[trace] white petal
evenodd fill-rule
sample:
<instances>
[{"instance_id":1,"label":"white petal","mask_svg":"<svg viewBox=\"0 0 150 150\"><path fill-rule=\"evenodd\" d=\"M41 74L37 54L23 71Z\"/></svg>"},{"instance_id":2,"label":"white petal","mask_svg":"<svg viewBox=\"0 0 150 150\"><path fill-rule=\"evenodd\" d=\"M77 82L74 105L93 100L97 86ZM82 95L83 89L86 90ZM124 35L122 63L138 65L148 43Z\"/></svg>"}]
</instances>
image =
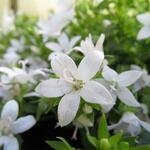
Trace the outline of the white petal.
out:
<instances>
[{"instance_id":1,"label":"white petal","mask_svg":"<svg viewBox=\"0 0 150 150\"><path fill-rule=\"evenodd\" d=\"M34 126L36 122L35 118L33 116L29 115L28 116L22 117L16 120L13 124L11 129L14 135L15 134L22 133L28 130Z\"/></svg>"},{"instance_id":2,"label":"white petal","mask_svg":"<svg viewBox=\"0 0 150 150\"><path fill-rule=\"evenodd\" d=\"M120 122L124 122L130 124L136 125L137 123L138 118L137 117L133 112L125 112L122 117L120 121Z\"/></svg>"},{"instance_id":3,"label":"white petal","mask_svg":"<svg viewBox=\"0 0 150 150\"><path fill-rule=\"evenodd\" d=\"M102 85L101 84L96 82L97 81L87 81L89 82L85 83L84 87L79 91L80 96L86 101L90 103L101 104L114 104L114 101L111 95L107 89Z\"/></svg>"},{"instance_id":4,"label":"white petal","mask_svg":"<svg viewBox=\"0 0 150 150\"><path fill-rule=\"evenodd\" d=\"M143 27L139 32L137 36L137 40L140 40L145 39L150 37L150 27Z\"/></svg>"},{"instance_id":5,"label":"white petal","mask_svg":"<svg viewBox=\"0 0 150 150\"><path fill-rule=\"evenodd\" d=\"M110 111L113 107L115 104L110 104L106 105L101 105L102 109L102 111L106 113Z\"/></svg>"},{"instance_id":6,"label":"white petal","mask_svg":"<svg viewBox=\"0 0 150 150\"><path fill-rule=\"evenodd\" d=\"M61 33L63 34L58 38L58 40L60 44L63 48L64 49L66 49L69 45L69 41L68 37L65 33Z\"/></svg>"},{"instance_id":7,"label":"white petal","mask_svg":"<svg viewBox=\"0 0 150 150\"><path fill-rule=\"evenodd\" d=\"M119 86L121 86L126 87L132 85L135 81L136 83L136 79L137 80L141 77L142 73L141 71L126 71L120 74L119 75L119 80L118 78Z\"/></svg>"},{"instance_id":8,"label":"white petal","mask_svg":"<svg viewBox=\"0 0 150 150\"><path fill-rule=\"evenodd\" d=\"M57 97L61 96L70 91L70 84L64 81L65 80L57 79L49 79L47 80L46 80L42 82L37 86L35 90L37 91L35 92L41 95L41 96L48 97Z\"/></svg>"},{"instance_id":9,"label":"white petal","mask_svg":"<svg viewBox=\"0 0 150 150\"><path fill-rule=\"evenodd\" d=\"M62 49L60 45L56 43L52 42L48 42L50 43L46 43L46 47L53 51L60 52L62 51Z\"/></svg>"},{"instance_id":10,"label":"white petal","mask_svg":"<svg viewBox=\"0 0 150 150\"><path fill-rule=\"evenodd\" d=\"M57 53L53 53L55 54L51 55L51 66L55 74L59 76L60 77L62 77L64 74L64 70L69 70L72 74L76 76L77 74L77 67L75 63L74 62L71 57L70 57L65 54Z\"/></svg>"},{"instance_id":11,"label":"white petal","mask_svg":"<svg viewBox=\"0 0 150 150\"><path fill-rule=\"evenodd\" d=\"M10 69L6 67L0 67L0 72L10 75L14 72Z\"/></svg>"},{"instance_id":12,"label":"white petal","mask_svg":"<svg viewBox=\"0 0 150 150\"><path fill-rule=\"evenodd\" d=\"M62 126L64 126L70 123L71 122L72 122L76 115L79 107L80 101L80 96L75 93L68 93L70 94L66 94L65 97L64 95L60 102L58 108L58 114L59 124Z\"/></svg>"},{"instance_id":13,"label":"white petal","mask_svg":"<svg viewBox=\"0 0 150 150\"><path fill-rule=\"evenodd\" d=\"M102 51L103 53L103 44L105 39L105 35L103 34L102 33L98 40L95 47L97 48L95 49Z\"/></svg>"},{"instance_id":14,"label":"white petal","mask_svg":"<svg viewBox=\"0 0 150 150\"><path fill-rule=\"evenodd\" d=\"M80 36L76 36L72 38L70 42L70 47L74 47L78 41L79 41L81 37Z\"/></svg>"},{"instance_id":15,"label":"white petal","mask_svg":"<svg viewBox=\"0 0 150 150\"><path fill-rule=\"evenodd\" d=\"M150 132L150 123L145 122L141 120L139 120L139 122L143 128L149 132Z\"/></svg>"},{"instance_id":16,"label":"white petal","mask_svg":"<svg viewBox=\"0 0 150 150\"><path fill-rule=\"evenodd\" d=\"M105 65L102 72L102 76L103 76L105 80L110 81L117 81L118 77L118 76L117 72L112 69L106 65Z\"/></svg>"},{"instance_id":17,"label":"white petal","mask_svg":"<svg viewBox=\"0 0 150 150\"><path fill-rule=\"evenodd\" d=\"M118 98L124 103L129 106L136 107L140 107L140 103L136 100L132 93L126 88L120 88L118 92Z\"/></svg>"},{"instance_id":18,"label":"white petal","mask_svg":"<svg viewBox=\"0 0 150 150\"><path fill-rule=\"evenodd\" d=\"M145 14L141 14L137 16L137 20L144 25L149 26L150 24L150 13L143 13Z\"/></svg>"},{"instance_id":19,"label":"white petal","mask_svg":"<svg viewBox=\"0 0 150 150\"><path fill-rule=\"evenodd\" d=\"M100 67L101 66L104 59L104 54L101 52L94 50L96 51L89 52L82 60L79 65L78 70L80 77L81 80L86 81L90 79L95 76L98 71L99 71Z\"/></svg>"},{"instance_id":20,"label":"white petal","mask_svg":"<svg viewBox=\"0 0 150 150\"><path fill-rule=\"evenodd\" d=\"M10 118L13 120L17 120L16 119L18 115L19 109L18 103L14 100L11 100L7 102L4 106L1 113L1 118L3 119L4 117L4 119L9 117Z\"/></svg>"},{"instance_id":21,"label":"white petal","mask_svg":"<svg viewBox=\"0 0 150 150\"><path fill-rule=\"evenodd\" d=\"M118 122L118 123L110 125L108 127L109 130L112 130L116 128L120 125L120 122Z\"/></svg>"},{"instance_id":22,"label":"white petal","mask_svg":"<svg viewBox=\"0 0 150 150\"><path fill-rule=\"evenodd\" d=\"M6 150L19 150L19 145L17 139L15 137L3 136L1 137L0 138L0 145L3 145L3 149Z\"/></svg>"}]
</instances>

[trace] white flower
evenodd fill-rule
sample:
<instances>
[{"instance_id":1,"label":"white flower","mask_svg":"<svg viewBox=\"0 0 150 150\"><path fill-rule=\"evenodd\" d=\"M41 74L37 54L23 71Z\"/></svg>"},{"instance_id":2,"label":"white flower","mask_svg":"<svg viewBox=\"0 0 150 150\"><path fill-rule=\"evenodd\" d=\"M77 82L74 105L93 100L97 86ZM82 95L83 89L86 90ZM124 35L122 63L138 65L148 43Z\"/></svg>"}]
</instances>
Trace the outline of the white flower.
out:
<instances>
[{"instance_id":1,"label":"white flower","mask_svg":"<svg viewBox=\"0 0 150 150\"><path fill-rule=\"evenodd\" d=\"M36 77L39 75L43 76L44 78L45 74L45 73L39 69L28 72L25 68L22 68L22 69L14 67L15 68L1 67L0 68L0 72L4 74L3 75L1 78L2 83L8 84L10 83L14 83L27 84L25 83L30 82L35 83L36 81Z\"/></svg>"},{"instance_id":2,"label":"white flower","mask_svg":"<svg viewBox=\"0 0 150 150\"><path fill-rule=\"evenodd\" d=\"M95 45L94 44L92 40L92 37L90 33L88 37L86 37L86 39L81 41L80 47L75 47L75 49L79 51L85 55L89 52L96 50L103 52L103 45L105 37L104 33L103 35L102 33Z\"/></svg>"},{"instance_id":3,"label":"white flower","mask_svg":"<svg viewBox=\"0 0 150 150\"><path fill-rule=\"evenodd\" d=\"M12 39L10 43L11 43L11 45L7 50L7 52L21 52L25 50L25 41L24 37L22 37L18 40L14 39Z\"/></svg>"},{"instance_id":4,"label":"white flower","mask_svg":"<svg viewBox=\"0 0 150 150\"><path fill-rule=\"evenodd\" d=\"M6 150L19 150L19 145L17 140L14 136L14 135L25 132L26 131L33 127L35 125L36 121L34 117L30 115L23 117L17 118L19 112L19 108L18 103L14 100L9 100L4 106L1 113L0 124L0 146L3 146L3 149Z\"/></svg>"},{"instance_id":5,"label":"white flower","mask_svg":"<svg viewBox=\"0 0 150 150\"><path fill-rule=\"evenodd\" d=\"M144 13L139 15L138 14L137 19L140 23L144 25L144 27L142 27L142 28L139 32L137 36L137 39L140 40L145 39L150 37L150 13Z\"/></svg>"},{"instance_id":6,"label":"white flower","mask_svg":"<svg viewBox=\"0 0 150 150\"><path fill-rule=\"evenodd\" d=\"M143 69L136 65L131 65L131 70L137 70L142 72L142 76L134 83L134 89L136 92L142 89L142 88L149 87L150 87L150 76L147 71L148 70Z\"/></svg>"},{"instance_id":7,"label":"white flower","mask_svg":"<svg viewBox=\"0 0 150 150\"><path fill-rule=\"evenodd\" d=\"M58 43L54 42L52 42L46 43L46 47L50 49L55 52L60 52L68 54L72 52L73 49L76 44L80 39L80 36L76 36L70 39L72 40L69 40L68 36L64 33L62 33L60 37L58 39Z\"/></svg>"},{"instance_id":8,"label":"white flower","mask_svg":"<svg viewBox=\"0 0 150 150\"><path fill-rule=\"evenodd\" d=\"M11 51L13 52L7 52L3 55L3 59L2 62L6 65L10 65L17 64L17 63L20 59L20 55L15 52Z\"/></svg>"},{"instance_id":9,"label":"white flower","mask_svg":"<svg viewBox=\"0 0 150 150\"><path fill-rule=\"evenodd\" d=\"M126 114L125 112L119 122L113 125L109 126L109 127L110 130L114 129L116 133L117 132L121 130L122 130L126 133L131 134L133 136L138 135L141 131L141 127L143 127L146 131L150 132L150 124L139 119L134 113L130 112L126 112Z\"/></svg>"},{"instance_id":10,"label":"white flower","mask_svg":"<svg viewBox=\"0 0 150 150\"><path fill-rule=\"evenodd\" d=\"M118 73L107 66L106 66L103 68L102 75L106 81L107 87L109 87L111 93L112 93L114 99L115 101L117 96L123 103L124 103L129 106L138 107L140 107L140 105L137 101L133 95L127 87L131 85L136 82L136 80L140 78L142 74L142 72L140 71L126 71L120 74L118 74Z\"/></svg>"},{"instance_id":11,"label":"white flower","mask_svg":"<svg viewBox=\"0 0 150 150\"><path fill-rule=\"evenodd\" d=\"M50 2L50 6L51 6L50 10L56 12L61 12L70 8L74 7L76 0L51 0Z\"/></svg>"},{"instance_id":12,"label":"white flower","mask_svg":"<svg viewBox=\"0 0 150 150\"><path fill-rule=\"evenodd\" d=\"M2 19L0 23L0 31L7 34L7 33L11 31L14 25L14 16L7 13L3 13L5 14L2 16Z\"/></svg>"},{"instance_id":13,"label":"white flower","mask_svg":"<svg viewBox=\"0 0 150 150\"><path fill-rule=\"evenodd\" d=\"M44 21L39 21L38 24L39 29L39 33L45 36L52 37L54 37L60 35L62 29L73 19L74 13L74 9L70 9L68 10L64 10L66 11L56 13L51 15L48 20Z\"/></svg>"},{"instance_id":14,"label":"white flower","mask_svg":"<svg viewBox=\"0 0 150 150\"><path fill-rule=\"evenodd\" d=\"M107 19L104 19L103 22L104 27L107 27L111 25L112 23L112 21Z\"/></svg>"},{"instance_id":15,"label":"white flower","mask_svg":"<svg viewBox=\"0 0 150 150\"><path fill-rule=\"evenodd\" d=\"M60 79L54 79L54 78L46 80L42 82L37 86L36 91L38 93L42 96L49 97L58 97L63 96L59 104L58 109L58 117L59 123L62 127L72 122L76 115L79 107L80 101L80 97L82 97L86 102L98 104L110 104L114 103L113 99L112 99L111 95L106 88L102 85L91 79L95 76L99 69L102 64L104 57L103 53L97 51L93 51L93 52L88 53L82 60L79 65L77 69L77 67L73 60L68 56L62 53L56 53L51 56L51 65L54 72L59 78Z\"/></svg>"}]
</instances>

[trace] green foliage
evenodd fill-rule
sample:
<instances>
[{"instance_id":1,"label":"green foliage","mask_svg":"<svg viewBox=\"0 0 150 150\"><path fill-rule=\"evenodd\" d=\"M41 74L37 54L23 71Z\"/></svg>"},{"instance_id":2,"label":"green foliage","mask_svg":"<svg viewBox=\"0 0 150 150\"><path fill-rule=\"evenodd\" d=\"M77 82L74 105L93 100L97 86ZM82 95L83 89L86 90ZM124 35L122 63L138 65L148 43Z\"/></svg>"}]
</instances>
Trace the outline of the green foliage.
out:
<instances>
[{"instance_id":1,"label":"green foliage","mask_svg":"<svg viewBox=\"0 0 150 150\"><path fill-rule=\"evenodd\" d=\"M71 147L67 141L63 138L61 137L59 137L57 138L61 140L59 141L46 141L47 144L51 147L56 150L75 150L75 148Z\"/></svg>"},{"instance_id":2,"label":"green foliage","mask_svg":"<svg viewBox=\"0 0 150 150\"><path fill-rule=\"evenodd\" d=\"M124 140L123 137L123 133L121 132L117 134L110 136L109 135L107 124L106 118L104 114L103 114L100 120L98 131L98 133L97 138L93 136L89 135L89 133L87 134L87 138L90 143L94 146L96 150L148 150L149 147L150 149L150 145L146 145L133 147L129 145L129 142Z\"/></svg>"},{"instance_id":3,"label":"green foliage","mask_svg":"<svg viewBox=\"0 0 150 150\"><path fill-rule=\"evenodd\" d=\"M94 41L98 38L101 33L105 33L106 37L104 48L105 54L112 55L112 57L109 57L112 66L118 69L119 71L127 69L129 64L138 64L149 69L150 70L149 66L148 66L150 58L150 51L148 50L150 47L150 39L139 41L136 38L138 32L142 26L136 19L136 16L141 13L143 13L150 10L150 0L140 0L136 1L132 0L105 0L98 5L94 4L93 0L78 0L76 8L76 20L71 24L69 30L70 34L75 35L80 34L83 39L90 33L94 36ZM111 25L107 26L104 25L104 21L107 20L111 21Z\"/></svg>"}]
</instances>

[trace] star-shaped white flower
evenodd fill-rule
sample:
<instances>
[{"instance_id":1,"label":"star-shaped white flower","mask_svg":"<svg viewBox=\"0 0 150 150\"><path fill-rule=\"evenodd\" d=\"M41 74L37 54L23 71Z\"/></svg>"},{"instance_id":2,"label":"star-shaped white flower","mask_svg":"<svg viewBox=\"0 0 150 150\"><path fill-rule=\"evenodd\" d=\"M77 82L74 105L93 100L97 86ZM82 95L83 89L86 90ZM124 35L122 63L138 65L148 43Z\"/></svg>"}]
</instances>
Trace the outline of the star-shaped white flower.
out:
<instances>
[{"instance_id":1,"label":"star-shaped white flower","mask_svg":"<svg viewBox=\"0 0 150 150\"><path fill-rule=\"evenodd\" d=\"M52 14L49 18L48 20L44 21L39 21L38 24L39 29L39 33L47 37L47 36L50 37L54 37L60 35L61 32L64 27L73 19L74 13L74 9L71 8L71 9L56 13Z\"/></svg>"},{"instance_id":2,"label":"star-shaped white flower","mask_svg":"<svg viewBox=\"0 0 150 150\"><path fill-rule=\"evenodd\" d=\"M42 96L49 97L58 97L63 96L59 104L58 109L58 115L59 125L64 126L72 122L76 115L79 107L80 101L80 97L82 97L86 102L98 104L110 104L114 103L113 99L107 89L102 85L91 79L96 75L96 74L99 70L99 69L102 64L104 57L103 53L98 51L94 51L89 53L88 53L82 60L79 65L77 69L77 67L73 60L68 56L62 53L56 53L51 56L51 65L52 69L54 72L59 78L60 79L54 79L54 78L46 80L42 82L37 86L36 91L38 93Z\"/></svg>"},{"instance_id":3,"label":"star-shaped white flower","mask_svg":"<svg viewBox=\"0 0 150 150\"><path fill-rule=\"evenodd\" d=\"M10 52L21 52L25 50L26 46L25 45L25 41L24 37L22 37L18 40L16 39L12 39L10 43L11 43L11 45L7 50L8 54Z\"/></svg>"},{"instance_id":4,"label":"star-shaped white flower","mask_svg":"<svg viewBox=\"0 0 150 150\"><path fill-rule=\"evenodd\" d=\"M36 79L38 79L35 77L41 76L39 77L43 76L44 78L45 74L42 70L38 69L27 72L29 71L24 68L18 68L16 67L12 68L4 67L0 67L0 72L4 74L1 77L1 79L2 83L7 84L11 83L15 83L26 84L27 82L36 83Z\"/></svg>"},{"instance_id":5,"label":"star-shaped white flower","mask_svg":"<svg viewBox=\"0 0 150 150\"><path fill-rule=\"evenodd\" d=\"M4 106L1 113L0 122L0 146L3 146L3 149L6 150L19 150L19 145L17 140L14 135L25 132L26 131L33 127L35 125L36 121L34 117L30 115L23 117L21 117L17 119L19 108L18 103L14 100L9 100Z\"/></svg>"},{"instance_id":6,"label":"star-shaped white flower","mask_svg":"<svg viewBox=\"0 0 150 150\"><path fill-rule=\"evenodd\" d=\"M136 65L131 65L131 70L137 70L142 72L142 76L134 83L134 89L136 92L140 90L145 87L150 87L150 76L147 71L148 70L143 69Z\"/></svg>"},{"instance_id":7,"label":"star-shaped white flower","mask_svg":"<svg viewBox=\"0 0 150 150\"><path fill-rule=\"evenodd\" d=\"M76 36L70 39L72 40L69 40L69 37L66 35L68 34L62 33L60 37L58 39L58 43L54 42L50 42L46 43L46 47L55 52L60 52L68 54L72 52L73 49L76 44L80 39L80 36Z\"/></svg>"},{"instance_id":8,"label":"star-shaped white flower","mask_svg":"<svg viewBox=\"0 0 150 150\"><path fill-rule=\"evenodd\" d=\"M137 20L143 25L144 25L140 31L139 32L137 36L137 39L140 40L145 39L150 37L150 13L145 13L141 14L137 16Z\"/></svg>"},{"instance_id":9,"label":"star-shaped white flower","mask_svg":"<svg viewBox=\"0 0 150 150\"><path fill-rule=\"evenodd\" d=\"M75 49L79 51L85 55L89 52L94 51L92 50L97 50L103 52L103 44L105 39L105 35L103 34L101 34L98 40L94 46L94 44L92 40L92 37L90 33L88 37L86 37L86 39L81 41L80 47L75 47Z\"/></svg>"},{"instance_id":10,"label":"star-shaped white flower","mask_svg":"<svg viewBox=\"0 0 150 150\"><path fill-rule=\"evenodd\" d=\"M138 135L141 131L141 127L143 127L146 131L150 132L150 124L139 119L134 113L130 112L126 112L126 114L125 112L119 122L113 125L107 127L111 130L113 129L116 132L121 131L119 130L123 130L126 133L131 134L133 136Z\"/></svg>"},{"instance_id":11,"label":"star-shaped white flower","mask_svg":"<svg viewBox=\"0 0 150 150\"><path fill-rule=\"evenodd\" d=\"M113 97L115 101L117 97L124 103L129 106L138 107L140 107L140 105L137 101L133 95L127 87L133 84L134 83L141 77L142 73L141 71L126 71L120 74L119 74L115 71L109 67L108 66L104 66L102 73L103 78L104 76L105 81L103 81L107 84L105 84L109 89L113 96Z\"/></svg>"}]
</instances>

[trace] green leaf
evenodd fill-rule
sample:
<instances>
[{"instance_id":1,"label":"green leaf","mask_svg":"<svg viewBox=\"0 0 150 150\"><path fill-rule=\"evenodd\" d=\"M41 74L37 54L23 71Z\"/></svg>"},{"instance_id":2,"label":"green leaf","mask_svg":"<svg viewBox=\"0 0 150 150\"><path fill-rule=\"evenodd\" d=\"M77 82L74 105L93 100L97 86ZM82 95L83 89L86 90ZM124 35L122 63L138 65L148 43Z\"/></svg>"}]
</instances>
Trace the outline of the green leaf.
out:
<instances>
[{"instance_id":1,"label":"green leaf","mask_svg":"<svg viewBox=\"0 0 150 150\"><path fill-rule=\"evenodd\" d=\"M128 142L121 142L118 147L118 150L130 150Z\"/></svg>"},{"instance_id":2,"label":"green leaf","mask_svg":"<svg viewBox=\"0 0 150 150\"><path fill-rule=\"evenodd\" d=\"M130 148L130 150L150 150L150 145L140 145L142 146L138 146Z\"/></svg>"},{"instance_id":3,"label":"green leaf","mask_svg":"<svg viewBox=\"0 0 150 150\"><path fill-rule=\"evenodd\" d=\"M92 136L88 134L87 133L87 138L90 143L95 147L97 147L97 145L98 141L97 141L96 137Z\"/></svg>"},{"instance_id":4,"label":"green leaf","mask_svg":"<svg viewBox=\"0 0 150 150\"><path fill-rule=\"evenodd\" d=\"M121 132L117 134L112 136L109 138L109 143L110 141L111 146L116 146L120 141L122 137L123 133L124 132Z\"/></svg>"},{"instance_id":5,"label":"green leaf","mask_svg":"<svg viewBox=\"0 0 150 150\"><path fill-rule=\"evenodd\" d=\"M68 142L62 137L56 137L59 139L70 149L72 149L72 148Z\"/></svg>"},{"instance_id":6,"label":"green leaf","mask_svg":"<svg viewBox=\"0 0 150 150\"><path fill-rule=\"evenodd\" d=\"M46 141L47 144L51 147L56 150L72 150L68 148L65 143L64 143L60 141Z\"/></svg>"},{"instance_id":7,"label":"green leaf","mask_svg":"<svg viewBox=\"0 0 150 150\"><path fill-rule=\"evenodd\" d=\"M69 143L63 138L61 137L56 137L60 140L62 141L46 141L47 144L56 150L75 150L75 148L71 147Z\"/></svg>"},{"instance_id":8,"label":"green leaf","mask_svg":"<svg viewBox=\"0 0 150 150\"><path fill-rule=\"evenodd\" d=\"M111 150L111 146L109 140L106 138L104 138L100 140L100 145L99 143L100 150Z\"/></svg>"},{"instance_id":9,"label":"green leaf","mask_svg":"<svg viewBox=\"0 0 150 150\"><path fill-rule=\"evenodd\" d=\"M107 123L106 119L105 114L103 114L100 120L100 121L98 129L98 134L97 132L98 136L98 141L99 141L103 138L108 138L109 137L109 133L107 125Z\"/></svg>"}]
</instances>

